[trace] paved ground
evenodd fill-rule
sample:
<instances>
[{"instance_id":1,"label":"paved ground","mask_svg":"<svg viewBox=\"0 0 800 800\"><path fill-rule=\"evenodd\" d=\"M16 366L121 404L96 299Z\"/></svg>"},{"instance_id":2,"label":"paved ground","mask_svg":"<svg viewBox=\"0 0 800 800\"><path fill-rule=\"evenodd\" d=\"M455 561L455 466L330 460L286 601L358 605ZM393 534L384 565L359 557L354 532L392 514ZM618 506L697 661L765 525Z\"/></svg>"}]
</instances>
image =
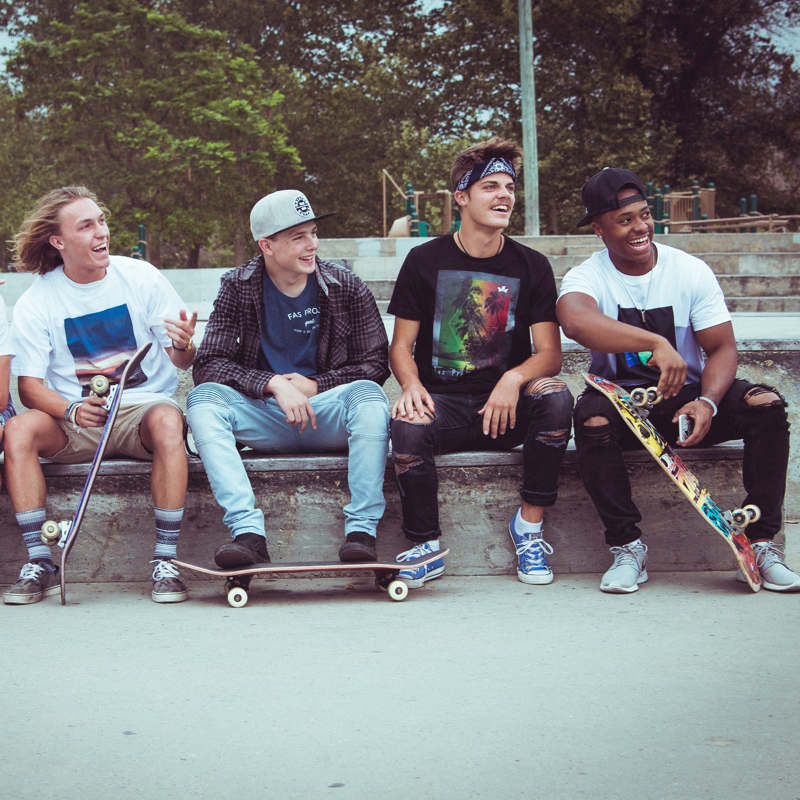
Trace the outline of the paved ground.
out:
<instances>
[{"instance_id":1,"label":"paved ground","mask_svg":"<svg viewBox=\"0 0 800 800\"><path fill-rule=\"evenodd\" d=\"M636 595L608 596L597 591L598 575L559 576L551 587L525 587L511 578L444 578L395 604L362 581L348 588L342 580L261 582L244 609L229 608L217 584L195 584L191 603L155 606L144 584L71 585L66 609L51 597L34 607L1 607L3 677L0 794L18 800L116 798L403 798L602 798L606 800L695 798L796 800L800 795L797 737L800 703L797 670L800 636L800 595L752 594L728 573L657 574Z\"/></svg>"}]
</instances>

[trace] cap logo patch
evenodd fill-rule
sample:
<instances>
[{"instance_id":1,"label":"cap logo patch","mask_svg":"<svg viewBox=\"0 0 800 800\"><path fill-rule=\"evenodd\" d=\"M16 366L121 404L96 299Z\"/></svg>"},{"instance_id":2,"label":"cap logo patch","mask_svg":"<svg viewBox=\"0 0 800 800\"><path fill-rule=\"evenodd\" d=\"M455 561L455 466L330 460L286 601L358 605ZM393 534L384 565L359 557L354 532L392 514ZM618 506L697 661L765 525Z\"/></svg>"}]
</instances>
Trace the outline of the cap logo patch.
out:
<instances>
[{"instance_id":1,"label":"cap logo patch","mask_svg":"<svg viewBox=\"0 0 800 800\"><path fill-rule=\"evenodd\" d=\"M294 208L297 213L301 216L306 217L311 214L311 210L310 206L306 200L304 196L298 196L294 201Z\"/></svg>"}]
</instances>

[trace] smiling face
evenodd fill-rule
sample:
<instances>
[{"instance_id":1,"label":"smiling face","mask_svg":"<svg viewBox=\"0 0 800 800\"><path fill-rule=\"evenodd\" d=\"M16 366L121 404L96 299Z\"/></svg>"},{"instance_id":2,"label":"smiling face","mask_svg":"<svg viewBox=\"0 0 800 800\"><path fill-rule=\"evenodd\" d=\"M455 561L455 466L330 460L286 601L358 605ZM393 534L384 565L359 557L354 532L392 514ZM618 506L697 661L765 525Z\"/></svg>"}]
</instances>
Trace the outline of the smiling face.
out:
<instances>
[{"instance_id":1,"label":"smiling face","mask_svg":"<svg viewBox=\"0 0 800 800\"><path fill-rule=\"evenodd\" d=\"M476 182L467 191L456 191L454 195L462 217L462 225L472 225L490 231L507 228L515 201L515 181L509 173L494 173Z\"/></svg>"},{"instance_id":2,"label":"smiling face","mask_svg":"<svg viewBox=\"0 0 800 800\"><path fill-rule=\"evenodd\" d=\"M596 234L601 237L608 250L610 258L616 267L624 272L632 274L645 274L653 265L652 241L654 230L654 223L647 201L640 200L600 215L591 223ZM619 201L640 193L636 189L629 187L620 190L617 195Z\"/></svg>"},{"instance_id":3,"label":"smiling face","mask_svg":"<svg viewBox=\"0 0 800 800\"><path fill-rule=\"evenodd\" d=\"M301 291L304 286L308 275L315 271L315 257L319 244L317 236L317 227L315 222L309 222L294 227L270 237L258 240L258 244L264 256L266 269L276 286L285 293L293 296L286 288L300 286Z\"/></svg>"},{"instance_id":4,"label":"smiling face","mask_svg":"<svg viewBox=\"0 0 800 800\"><path fill-rule=\"evenodd\" d=\"M63 207L58 214L59 234L49 237L50 244L60 252L63 260L65 273L73 280L84 283L102 279L110 262L109 251L109 233L104 213L91 198L81 198Z\"/></svg>"}]
</instances>

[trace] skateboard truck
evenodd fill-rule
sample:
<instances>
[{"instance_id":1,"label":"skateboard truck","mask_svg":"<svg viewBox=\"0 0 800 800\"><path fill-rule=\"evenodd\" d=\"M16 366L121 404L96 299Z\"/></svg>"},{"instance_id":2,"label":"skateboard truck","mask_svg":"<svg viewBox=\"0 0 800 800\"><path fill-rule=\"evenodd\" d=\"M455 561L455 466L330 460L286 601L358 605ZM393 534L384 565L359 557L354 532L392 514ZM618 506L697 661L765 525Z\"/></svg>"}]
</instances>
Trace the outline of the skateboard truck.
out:
<instances>
[{"instance_id":1,"label":"skateboard truck","mask_svg":"<svg viewBox=\"0 0 800 800\"><path fill-rule=\"evenodd\" d=\"M639 388L632 389L630 396L632 405L638 408L640 413L646 421L652 408L662 400L662 396L657 394L657 387Z\"/></svg>"},{"instance_id":2,"label":"skateboard truck","mask_svg":"<svg viewBox=\"0 0 800 800\"><path fill-rule=\"evenodd\" d=\"M41 539L44 544L51 547L56 545L63 548L72 525L72 521L66 521L56 522L48 519L43 525L41 531Z\"/></svg>"},{"instance_id":3,"label":"skateboard truck","mask_svg":"<svg viewBox=\"0 0 800 800\"><path fill-rule=\"evenodd\" d=\"M760 509L756 506L752 504L748 504L742 508L727 511L724 515L725 519L734 527L738 529L744 529L747 525L760 519L761 515Z\"/></svg>"}]
</instances>

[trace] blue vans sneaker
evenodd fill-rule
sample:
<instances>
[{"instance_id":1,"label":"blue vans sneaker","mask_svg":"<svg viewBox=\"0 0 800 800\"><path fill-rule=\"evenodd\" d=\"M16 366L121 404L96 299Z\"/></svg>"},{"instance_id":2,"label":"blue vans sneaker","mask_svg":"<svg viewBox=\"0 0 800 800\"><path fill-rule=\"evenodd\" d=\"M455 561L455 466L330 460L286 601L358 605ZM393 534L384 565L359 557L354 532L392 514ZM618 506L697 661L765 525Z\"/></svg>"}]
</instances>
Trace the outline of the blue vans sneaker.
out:
<instances>
[{"instance_id":1,"label":"blue vans sneaker","mask_svg":"<svg viewBox=\"0 0 800 800\"><path fill-rule=\"evenodd\" d=\"M542 537L542 533L518 533L515 527L518 517L516 513L509 524L509 532L514 543L518 560L517 569L518 578L522 583L543 585L552 583L554 576L545 555L553 554L553 548Z\"/></svg>"},{"instance_id":2,"label":"blue vans sneaker","mask_svg":"<svg viewBox=\"0 0 800 800\"><path fill-rule=\"evenodd\" d=\"M439 559L413 569L413 560L424 558L435 552L428 542L417 545L410 550L399 554L396 558L396 562L411 562L408 568L401 570L398 575L410 588L419 588L427 581L440 577L444 571L444 559Z\"/></svg>"}]
</instances>

